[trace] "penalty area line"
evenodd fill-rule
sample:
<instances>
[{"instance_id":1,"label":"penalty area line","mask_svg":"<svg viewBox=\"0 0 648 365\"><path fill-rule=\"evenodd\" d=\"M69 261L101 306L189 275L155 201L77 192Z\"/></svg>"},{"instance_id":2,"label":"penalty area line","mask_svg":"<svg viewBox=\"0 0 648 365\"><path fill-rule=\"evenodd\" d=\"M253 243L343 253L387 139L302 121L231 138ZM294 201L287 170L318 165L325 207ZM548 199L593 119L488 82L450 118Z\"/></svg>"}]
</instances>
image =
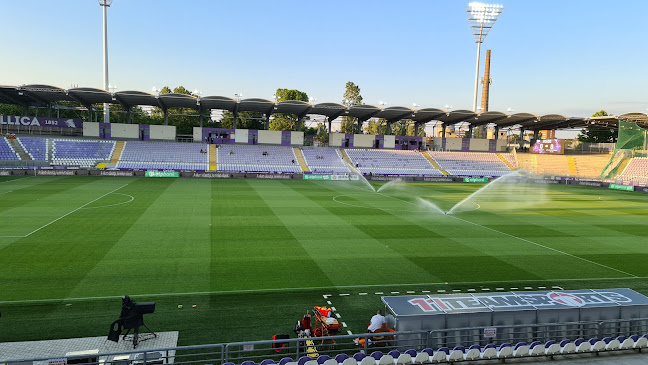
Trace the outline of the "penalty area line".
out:
<instances>
[{"instance_id":1,"label":"penalty area line","mask_svg":"<svg viewBox=\"0 0 648 365\"><path fill-rule=\"evenodd\" d=\"M82 209L91 204L125 187L131 183L129 182L109 192L104 194L97 198L61 216L42 226L38 228L23 236L0 236L0 238L24 238L28 237L33 234L66 217L75 212Z\"/></svg>"},{"instance_id":2,"label":"penalty area line","mask_svg":"<svg viewBox=\"0 0 648 365\"><path fill-rule=\"evenodd\" d=\"M457 217L453 215L450 215L452 218L495 232L538 246L570 257L574 258L612 270L629 276L632 278L638 278L638 276L632 274L619 269L614 268L591 260L568 253L548 246L543 245L539 243L507 233L476 223Z\"/></svg>"}]
</instances>

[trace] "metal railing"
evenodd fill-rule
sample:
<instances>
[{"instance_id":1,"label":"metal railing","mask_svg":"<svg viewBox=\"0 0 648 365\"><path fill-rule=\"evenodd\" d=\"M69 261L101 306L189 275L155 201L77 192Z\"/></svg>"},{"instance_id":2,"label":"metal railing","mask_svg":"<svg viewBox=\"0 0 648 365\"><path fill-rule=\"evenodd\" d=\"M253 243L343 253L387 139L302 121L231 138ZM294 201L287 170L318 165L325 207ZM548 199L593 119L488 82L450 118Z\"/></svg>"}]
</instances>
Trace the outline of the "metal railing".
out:
<instances>
[{"instance_id":1,"label":"metal railing","mask_svg":"<svg viewBox=\"0 0 648 365\"><path fill-rule=\"evenodd\" d=\"M395 349L401 351L412 349L419 351L425 348L433 348L478 345L525 342L530 343L534 341L546 342L550 340L560 341L564 339L574 340L578 338L584 339L648 334L648 317L626 320L618 320L514 325L510 326L484 326L426 331L404 331L378 334L374 333L305 338L241 342L167 348L100 354L97 361L84 364L110 363L122 365L135 365L168 363L181 364L223 364L227 362L241 363L245 361L252 361L259 363L266 359L274 360L277 364L283 357L289 357L296 361L301 357L310 355L309 347L315 346L317 353L311 357L327 355L332 358L339 354L346 354L350 356L357 352L368 354L374 351L388 352ZM49 358L23 359L0 359L0 362L15 365L47 362ZM485 338L485 328L495 329L495 338ZM75 362L75 357L68 357L68 363Z\"/></svg>"}]
</instances>

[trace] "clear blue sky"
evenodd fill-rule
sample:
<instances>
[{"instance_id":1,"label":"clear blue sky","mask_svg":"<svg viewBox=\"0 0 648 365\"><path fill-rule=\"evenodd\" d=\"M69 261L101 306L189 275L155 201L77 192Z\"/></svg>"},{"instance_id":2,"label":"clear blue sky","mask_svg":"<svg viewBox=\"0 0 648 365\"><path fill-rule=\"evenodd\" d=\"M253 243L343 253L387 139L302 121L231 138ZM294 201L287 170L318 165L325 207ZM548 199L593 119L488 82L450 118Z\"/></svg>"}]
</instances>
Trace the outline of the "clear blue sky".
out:
<instances>
[{"instance_id":1,"label":"clear blue sky","mask_svg":"<svg viewBox=\"0 0 648 365\"><path fill-rule=\"evenodd\" d=\"M341 102L346 81L352 81L360 86L365 103L377 105L381 99L391 106L443 107L450 104L453 109L471 109L476 51L464 10L469 0L459 1L282 1L115 0L109 11L109 50L110 82L121 90L151 91L152 87L184 85L189 90L199 90L205 95L217 95L271 98L276 88L296 88L321 101ZM491 110L529 112L537 114L558 113L573 116L587 116L600 109L616 114L638 111L645 112L648 107L648 49L646 45L648 1L535 1L509 0L498 2L504 5L504 11L482 47L482 54L492 48ZM0 84L11 85L42 83L68 88L71 84L102 88L102 11L96 0L0 0L2 18L0 70Z\"/></svg>"}]
</instances>

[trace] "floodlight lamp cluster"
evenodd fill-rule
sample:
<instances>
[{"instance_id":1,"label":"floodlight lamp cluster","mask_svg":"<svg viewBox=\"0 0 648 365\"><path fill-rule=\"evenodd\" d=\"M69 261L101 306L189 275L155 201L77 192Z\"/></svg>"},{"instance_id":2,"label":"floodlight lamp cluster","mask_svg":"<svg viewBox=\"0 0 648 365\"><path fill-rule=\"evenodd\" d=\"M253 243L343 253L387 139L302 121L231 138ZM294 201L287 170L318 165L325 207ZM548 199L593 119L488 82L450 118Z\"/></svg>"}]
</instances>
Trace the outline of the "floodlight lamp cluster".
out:
<instances>
[{"instance_id":1,"label":"floodlight lamp cluster","mask_svg":"<svg viewBox=\"0 0 648 365\"><path fill-rule=\"evenodd\" d=\"M502 12L504 6L497 4L488 4L477 2L470 2L466 8L466 11L470 26L473 32L474 39L476 43L482 43L488 33Z\"/></svg>"},{"instance_id":2,"label":"floodlight lamp cluster","mask_svg":"<svg viewBox=\"0 0 648 365\"><path fill-rule=\"evenodd\" d=\"M98 0L99 5L106 7L110 7L113 1L114 0Z\"/></svg>"}]
</instances>

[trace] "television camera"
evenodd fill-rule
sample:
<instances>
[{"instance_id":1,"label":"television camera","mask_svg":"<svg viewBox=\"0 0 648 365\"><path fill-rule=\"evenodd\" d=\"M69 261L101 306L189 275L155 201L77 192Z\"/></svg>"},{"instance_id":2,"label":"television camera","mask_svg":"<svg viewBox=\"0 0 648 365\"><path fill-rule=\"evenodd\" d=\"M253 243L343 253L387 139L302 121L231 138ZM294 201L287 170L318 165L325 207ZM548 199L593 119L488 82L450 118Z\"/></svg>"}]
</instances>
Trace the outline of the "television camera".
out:
<instances>
[{"instance_id":1,"label":"television camera","mask_svg":"<svg viewBox=\"0 0 648 365\"><path fill-rule=\"evenodd\" d=\"M111 324L108 339L115 342L119 342L119 337L124 329L126 331L121 340L133 342L133 348L137 347L138 343L149 339L157 337L157 334L150 329L144 322L144 314L152 314L155 310L155 302L137 303L128 296L122 296L122 302L121 313L119 318ZM140 327L144 327L150 333L146 334L140 334ZM127 337L132 329L133 333L130 337Z\"/></svg>"}]
</instances>

